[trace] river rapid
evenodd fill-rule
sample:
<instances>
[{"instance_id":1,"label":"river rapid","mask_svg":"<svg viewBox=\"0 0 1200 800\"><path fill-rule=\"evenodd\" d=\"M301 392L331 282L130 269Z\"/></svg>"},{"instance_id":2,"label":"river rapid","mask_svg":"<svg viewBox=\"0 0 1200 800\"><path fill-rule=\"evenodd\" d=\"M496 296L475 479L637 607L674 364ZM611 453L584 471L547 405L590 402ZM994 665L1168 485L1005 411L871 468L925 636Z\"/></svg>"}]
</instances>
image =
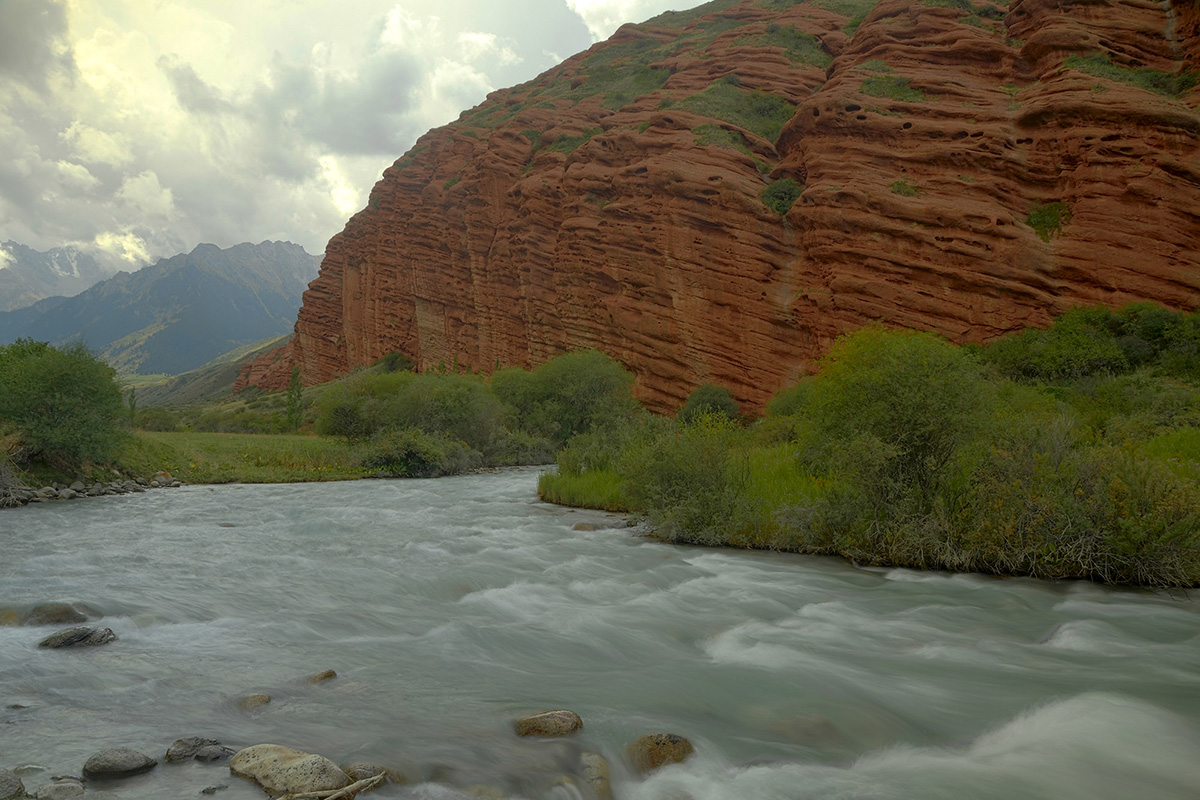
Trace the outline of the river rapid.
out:
<instances>
[{"instance_id":1,"label":"river rapid","mask_svg":"<svg viewBox=\"0 0 1200 800\"><path fill-rule=\"evenodd\" d=\"M340 763L370 759L461 786L490 783L518 796L586 797L566 788L532 790L516 774L555 753L514 737L510 720L523 713L567 707L584 717L580 746L606 754L613 766L615 795L624 800L787 798L820 800L1067 799L1189 798L1200 797L1200 608L1193 598L1070 583L854 567L837 559L671 546L640 537L617 516L544 505L535 499L535 470L440 479L273 486L201 486L0 511L0 607L69 599L94 606L120 639L95 649L45 650L36 646L54 627L0 627L0 767L40 766L21 775L30 792L60 774L78 775L89 754L108 746L129 746L157 757L179 736L212 736L235 748L269 741L323 754ZM225 785L219 800L262 799L262 791L220 765L167 765L112 786L89 787L89 798L197 798L204 787ZM696 756L639 781L621 759L626 742L653 730L679 733L695 743ZM387 787L371 797L449 796L429 787ZM270 694L273 702L252 712L239 710L237 699L255 691ZM315 686L304 679L327 668L339 677ZM578 522L596 523L598 531L572 531Z\"/></svg>"}]
</instances>

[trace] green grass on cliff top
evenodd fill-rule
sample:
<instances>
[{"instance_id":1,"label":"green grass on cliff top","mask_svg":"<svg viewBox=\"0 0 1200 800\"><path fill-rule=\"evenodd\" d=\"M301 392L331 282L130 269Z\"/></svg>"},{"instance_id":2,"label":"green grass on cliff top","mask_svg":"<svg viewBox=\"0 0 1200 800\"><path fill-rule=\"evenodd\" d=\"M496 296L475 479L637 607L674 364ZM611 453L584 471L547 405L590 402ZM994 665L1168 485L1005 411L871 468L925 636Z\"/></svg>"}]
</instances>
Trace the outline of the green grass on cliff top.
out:
<instances>
[{"instance_id":1,"label":"green grass on cliff top","mask_svg":"<svg viewBox=\"0 0 1200 800\"><path fill-rule=\"evenodd\" d=\"M795 106L782 97L760 90L744 90L726 77L712 83L704 90L681 101L678 105L682 109L728 122L751 132L772 143L778 139L783 127L794 113Z\"/></svg>"}]
</instances>

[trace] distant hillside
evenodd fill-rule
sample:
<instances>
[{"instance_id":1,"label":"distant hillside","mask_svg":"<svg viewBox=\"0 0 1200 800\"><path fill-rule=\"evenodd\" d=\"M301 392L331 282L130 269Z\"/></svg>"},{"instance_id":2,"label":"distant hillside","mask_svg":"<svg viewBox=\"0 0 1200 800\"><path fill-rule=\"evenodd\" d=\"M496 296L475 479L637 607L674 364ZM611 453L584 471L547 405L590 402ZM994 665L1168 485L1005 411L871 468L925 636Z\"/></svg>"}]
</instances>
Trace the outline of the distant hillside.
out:
<instances>
[{"instance_id":1,"label":"distant hillside","mask_svg":"<svg viewBox=\"0 0 1200 800\"><path fill-rule=\"evenodd\" d=\"M51 296L74 296L110 275L91 256L69 247L52 249L44 252L37 251L13 241L7 241L0 245L0 312L24 308Z\"/></svg>"},{"instance_id":2,"label":"distant hillside","mask_svg":"<svg viewBox=\"0 0 1200 800\"><path fill-rule=\"evenodd\" d=\"M246 362L286 345L292 338L291 333L284 336L253 343L223 354L196 369L168 378L135 385L138 407L186 405L190 403L210 401L232 394L235 384Z\"/></svg>"},{"instance_id":3,"label":"distant hillside","mask_svg":"<svg viewBox=\"0 0 1200 800\"><path fill-rule=\"evenodd\" d=\"M284 242L265 242L256 245L245 243L223 250L211 244L201 244L190 253L173 256L134 273L121 272L72 298L48 298L29 308L0 314L0 343L24 336L57 344L80 339L125 375L178 374L194 369L233 349L291 332L303 289L316 275L319 258L305 252L301 246Z\"/></svg>"}]
</instances>

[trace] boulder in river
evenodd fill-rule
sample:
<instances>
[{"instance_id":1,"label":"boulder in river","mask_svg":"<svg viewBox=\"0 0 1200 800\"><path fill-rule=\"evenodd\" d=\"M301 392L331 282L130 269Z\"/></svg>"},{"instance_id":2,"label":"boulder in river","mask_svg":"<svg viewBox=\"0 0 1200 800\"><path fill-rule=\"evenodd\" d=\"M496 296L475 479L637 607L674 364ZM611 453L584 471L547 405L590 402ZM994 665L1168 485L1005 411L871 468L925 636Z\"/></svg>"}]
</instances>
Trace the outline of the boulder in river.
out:
<instances>
[{"instance_id":1,"label":"boulder in river","mask_svg":"<svg viewBox=\"0 0 1200 800\"><path fill-rule=\"evenodd\" d=\"M567 710L554 710L519 718L513 722L517 735L523 737L553 737L570 735L582 729L583 721L577 713Z\"/></svg>"},{"instance_id":2,"label":"boulder in river","mask_svg":"<svg viewBox=\"0 0 1200 800\"><path fill-rule=\"evenodd\" d=\"M311 684L319 684L337 677L337 672L331 669L328 669L315 674L307 678L307 682Z\"/></svg>"},{"instance_id":3,"label":"boulder in river","mask_svg":"<svg viewBox=\"0 0 1200 800\"><path fill-rule=\"evenodd\" d=\"M242 711L254 711L270 703L272 698L264 693L257 693L248 695L238 699L237 704Z\"/></svg>"},{"instance_id":4,"label":"boulder in river","mask_svg":"<svg viewBox=\"0 0 1200 800\"><path fill-rule=\"evenodd\" d=\"M408 782L405 776L397 770L372 762L356 762L351 764L343 766L342 770L355 782L365 780L383 774L388 782L395 784L404 784Z\"/></svg>"},{"instance_id":5,"label":"boulder in river","mask_svg":"<svg viewBox=\"0 0 1200 800\"><path fill-rule=\"evenodd\" d=\"M234 755L230 763L230 769L233 774L253 780L270 793L301 793L326 791L344 788L352 782L349 776L333 762L323 756L312 754L273 744L258 744L242 750Z\"/></svg>"},{"instance_id":6,"label":"boulder in river","mask_svg":"<svg viewBox=\"0 0 1200 800\"><path fill-rule=\"evenodd\" d=\"M607 760L604 756L597 753L586 752L580 755L580 775L591 788L599 800L612 800L611 781L611 771Z\"/></svg>"},{"instance_id":7,"label":"boulder in river","mask_svg":"<svg viewBox=\"0 0 1200 800\"><path fill-rule=\"evenodd\" d=\"M21 798L25 796L25 788L22 781L14 772L4 769L0 769L0 800L12 800L12 798Z\"/></svg>"},{"instance_id":8,"label":"boulder in river","mask_svg":"<svg viewBox=\"0 0 1200 800\"><path fill-rule=\"evenodd\" d=\"M106 749L96 753L88 759L83 768L83 773L86 778L119 778L139 774L150 770L159 763L154 759L131 748L120 747Z\"/></svg>"},{"instance_id":9,"label":"boulder in river","mask_svg":"<svg viewBox=\"0 0 1200 800\"><path fill-rule=\"evenodd\" d=\"M175 741L167 750L164 759L167 763L178 763L194 759L206 763L230 758L236 751L231 748L223 746L218 740L214 739L198 737L185 737Z\"/></svg>"},{"instance_id":10,"label":"boulder in river","mask_svg":"<svg viewBox=\"0 0 1200 800\"><path fill-rule=\"evenodd\" d=\"M94 610L81 604L62 602L48 602L36 606L25 615L22 621L22 625L29 626L74 624L86 622L99 616Z\"/></svg>"},{"instance_id":11,"label":"boulder in river","mask_svg":"<svg viewBox=\"0 0 1200 800\"><path fill-rule=\"evenodd\" d=\"M72 778L57 778L51 783L40 787L35 794L37 800L66 800L83 795L86 791L80 780Z\"/></svg>"},{"instance_id":12,"label":"boulder in river","mask_svg":"<svg viewBox=\"0 0 1200 800\"><path fill-rule=\"evenodd\" d=\"M95 626L79 626L59 631L43 639L38 646L44 648L54 648L54 649L102 645L116 640L117 636L110 628Z\"/></svg>"},{"instance_id":13,"label":"boulder in river","mask_svg":"<svg viewBox=\"0 0 1200 800\"><path fill-rule=\"evenodd\" d=\"M684 737L671 733L651 733L640 737L628 745L626 751L627 757L637 773L646 775L669 763L683 763L694 751L692 744Z\"/></svg>"}]
</instances>

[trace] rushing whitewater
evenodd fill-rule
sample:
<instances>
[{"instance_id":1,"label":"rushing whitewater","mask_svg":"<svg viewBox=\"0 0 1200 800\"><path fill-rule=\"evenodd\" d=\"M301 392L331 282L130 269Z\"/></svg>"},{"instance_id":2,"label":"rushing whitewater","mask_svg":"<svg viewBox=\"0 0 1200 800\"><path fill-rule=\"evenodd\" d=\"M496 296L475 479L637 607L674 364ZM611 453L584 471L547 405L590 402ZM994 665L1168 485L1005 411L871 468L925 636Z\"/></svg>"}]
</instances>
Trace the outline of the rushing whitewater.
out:
<instances>
[{"instance_id":1,"label":"rushing whitewater","mask_svg":"<svg viewBox=\"0 0 1200 800\"><path fill-rule=\"evenodd\" d=\"M620 517L543 505L535 500L536 472L514 472L433 480L275 486L200 487L21 508L0 513L0 607L70 599L98 608L119 641L83 651L38 650L50 627L0 627L0 769L37 765L21 775L32 792L56 775L77 774L91 752L124 745L158 757L179 736L212 736L235 748L268 741L322 754L340 763L368 760L394 765L415 776L507 788L528 755L510 729L515 715L554 708L571 708L584 718L581 746L604 753L613 762L615 795L628 800L783 798L867 800L1195 798L1200 784L1200 608L1193 599L1088 585L895 570L865 570L831 559L668 546L635 536ZM261 790L218 765L168 765L88 795L128 799L195 798L204 787L228 784L216 797L261 800ZM697 755L639 782L621 762L624 743L650 731L672 731L692 739ZM372 797L445 796L428 787L383 789ZM237 699L258 691L273 702L251 713L239 709ZM314 686L303 679L328 668L339 677ZM600 531L573 531L577 522L595 523ZM545 797L577 797L559 786Z\"/></svg>"}]
</instances>

